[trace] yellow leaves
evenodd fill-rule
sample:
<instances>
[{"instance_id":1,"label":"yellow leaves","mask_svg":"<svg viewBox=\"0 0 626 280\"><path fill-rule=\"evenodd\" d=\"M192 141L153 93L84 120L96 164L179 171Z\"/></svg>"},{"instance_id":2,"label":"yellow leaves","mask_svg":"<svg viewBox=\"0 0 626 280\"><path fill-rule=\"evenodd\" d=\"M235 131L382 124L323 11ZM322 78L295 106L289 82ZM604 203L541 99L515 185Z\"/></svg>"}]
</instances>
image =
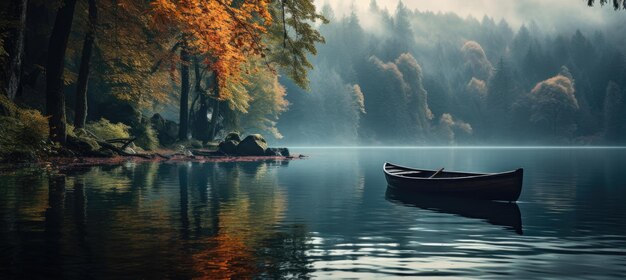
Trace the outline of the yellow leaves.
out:
<instances>
[{"instance_id":1,"label":"yellow leaves","mask_svg":"<svg viewBox=\"0 0 626 280\"><path fill-rule=\"evenodd\" d=\"M277 74L265 67L259 67L260 63L257 59L246 63L246 67L242 69L244 83L229 83L229 89L234 97L229 100L230 109L234 111L237 121L238 127L231 127L230 130L241 130L252 133L262 133L266 135L271 135L278 140L282 137L275 126L280 114L286 110L288 105L285 88L279 83Z\"/></svg>"},{"instance_id":2,"label":"yellow leaves","mask_svg":"<svg viewBox=\"0 0 626 280\"><path fill-rule=\"evenodd\" d=\"M152 69L156 62L160 60L169 60L167 53L173 44L167 40L171 37L169 32L160 32L152 28L154 18L148 16L153 7L146 1L124 0L99 2L99 27L96 32L98 54L95 58L101 66L93 69L94 73L92 77L101 89L121 100L129 101L143 109L153 107L156 103L168 101L168 94L173 90L167 71L158 71L162 69Z\"/></svg>"},{"instance_id":3,"label":"yellow leaves","mask_svg":"<svg viewBox=\"0 0 626 280\"><path fill-rule=\"evenodd\" d=\"M569 77L567 77L567 74L560 73L555 76L539 83L531 90L531 99L542 106L535 105L536 108L543 106L554 108L568 108L576 110L580 108L575 94L574 81ZM544 112L546 110L538 110L534 117L535 120L543 118Z\"/></svg>"},{"instance_id":4,"label":"yellow leaves","mask_svg":"<svg viewBox=\"0 0 626 280\"><path fill-rule=\"evenodd\" d=\"M164 29L173 26L184 34L188 44L193 52L211 57L205 61L210 71L216 73L221 90L219 98L223 100L228 100L235 97L236 90L228 85L229 83L242 84L241 67L250 57L262 55L265 46L261 39L266 32L272 21L269 9L270 0L244 0L240 1L226 0L157 0L152 3L152 23L158 29Z\"/></svg>"},{"instance_id":5,"label":"yellow leaves","mask_svg":"<svg viewBox=\"0 0 626 280\"><path fill-rule=\"evenodd\" d=\"M539 83L532 89L531 93L536 94L540 94L543 92L554 92L561 93L567 95L573 95L575 92L574 84L570 79L560 74L548 79Z\"/></svg>"}]
</instances>

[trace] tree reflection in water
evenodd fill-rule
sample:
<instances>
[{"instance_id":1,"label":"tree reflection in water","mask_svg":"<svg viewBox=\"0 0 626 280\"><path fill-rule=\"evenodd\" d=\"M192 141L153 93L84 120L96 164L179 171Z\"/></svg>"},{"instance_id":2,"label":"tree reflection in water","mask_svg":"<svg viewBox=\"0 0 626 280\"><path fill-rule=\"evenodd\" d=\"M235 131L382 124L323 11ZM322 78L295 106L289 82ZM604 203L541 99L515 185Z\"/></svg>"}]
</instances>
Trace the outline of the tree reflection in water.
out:
<instances>
[{"instance_id":1,"label":"tree reflection in water","mask_svg":"<svg viewBox=\"0 0 626 280\"><path fill-rule=\"evenodd\" d=\"M312 270L305 253L310 248L307 228L303 225L282 226L287 197L277 179L276 173L279 167L288 163L274 162L249 162L245 163L228 163L128 164L121 166L104 166L71 171L61 176L52 176L38 185L28 181L12 180L7 186L7 191L17 192L30 187L36 190L15 195L10 199L0 199L0 212L3 222L11 224L0 226L0 247L4 252L0 266L0 273L19 278L116 278L132 276L139 278L188 278L201 277L214 279L233 278L277 278L284 277L307 278ZM26 227L20 226L38 217L40 221Z\"/></svg>"},{"instance_id":2,"label":"tree reflection in water","mask_svg":"<svg viewBox=\"0 0 626 280\"><path fill-rule=\"evenodd\" d=\"M288 229L284 232L278 229L286 206L286 197L282 192L274 174L273 166L268 163L221 163L207 169L211 174L207 182L202 179L207 177L197 173L193 181L200 183L198 190L206 189L210 198L213 231L208 235L194 240L193 267L198 277L209 277L218 279L229 278L252 278L267 275L306 278L309 266L303 252L293 252L299 249L304 250L306 246L306 231L303 226Z\"/></svg>"}]
</instances>

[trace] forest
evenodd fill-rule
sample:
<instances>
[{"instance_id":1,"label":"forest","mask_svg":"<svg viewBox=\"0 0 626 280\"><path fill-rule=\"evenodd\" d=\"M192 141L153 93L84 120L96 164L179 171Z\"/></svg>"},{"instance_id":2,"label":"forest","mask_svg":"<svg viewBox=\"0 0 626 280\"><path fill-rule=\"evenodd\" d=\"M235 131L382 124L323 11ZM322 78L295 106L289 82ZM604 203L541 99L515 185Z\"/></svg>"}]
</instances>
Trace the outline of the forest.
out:
<instances>
[{"instance_id":1,"label":"forest","mask_svg":"<svg viewBox=\"0 0 626 280\"><path fill-rule=\"evenodd\" d=\"M76 154L97 155L104 147L120 154L127 154L102 140L132 139L135 150L151 150L171 146L202 147L232 131L244 132L248 127L263 131L275 131L275 123L280 113L286 109L285 91L278 81L279 74L290 79L301 88L309 87L307 73L312 67L308 55L317 53L315 45L325 40L314 27L315 22L328 22L317 11L313 2L308 0L286 1L255 0L243 1L224 0L152 1L113 0L107 1L61 1L25 0L2 2L1 42L3 73L0 102L2 136L0 142L5 158L36 157L40 151L69 155ZM130 148L126 142L121 148Z\"/></svg>"},{"instance_id":2,"label":"forest","mask_svg":"<svg viewBox=\"0 0 626 280\"><path fill-rule=\"evenodd\" d=\"M330 5L322 6L322 13L331 22L319 28L327 43L319 47L319 55L312 59L315 68L310 75L312 91L307 94L285 79L290 107L277 124L285 142L309 145L441 145L623 145L626 141L626 74L624 18L607 24L612 30L594 23L579 23L585 29L545 28L533 20L514 27L504 19L461 17L455 14L413 10L400 2L392 12L372 1L365 12L354 9L338 16Z\"/></svg>"},{"instance_id":3,"label":"forest","mask_svg":"<svg viewBox=\"0 0 626 280\"><path fill-rule=\"evenodd\" d=\"M96 150L107 145L102 139L134 139L135 150L150 150L181 145L207 147L235 132L242 134L263 134L271 141L287 145L341 146L374 145L623 145L626 141L626 72L624 20L610 23L617 28L609 31L591 23L578 30L545 30L535 21L524 22L518 29L504 19L464 17L451 13L412 10L400 1L393 12L372 0L365 13L336 13L329 4L320 5L310 0L191 0L179 1L85 0L23 0L2 2L0 29L0 57L2 68L0 103L0 153L4 158L35 157L40 153L58 153ZM621 1L610 1L617 8L623 8ZM581 1L580 5L591 4L595 1Z\"/></svg>"}]
</instances>

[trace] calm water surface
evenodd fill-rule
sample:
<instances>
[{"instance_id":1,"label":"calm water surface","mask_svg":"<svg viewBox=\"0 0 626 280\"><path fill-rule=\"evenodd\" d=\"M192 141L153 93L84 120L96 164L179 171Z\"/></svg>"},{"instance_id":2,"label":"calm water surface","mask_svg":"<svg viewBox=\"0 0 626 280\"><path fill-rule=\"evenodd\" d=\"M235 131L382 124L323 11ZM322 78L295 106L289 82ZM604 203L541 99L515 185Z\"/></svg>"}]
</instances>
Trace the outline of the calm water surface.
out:
<instances>
[{"instance_id":1,"label":"calm water surface","mask_svg":"<svg viewBox=\"0 0 626 280\"><path fill-rule=\"evenodd\" d=\"M436 278L607 278L624 279L626 271L626 149L295 149L311 157L289 162L226 163L153 163L89 168L68 172L64 178L51 178L39 174L0 175L0 278L148 279L181 278L393 278L404 276L424 276ZM422 168L495 172L525 167L523 192L517 204L403 197L389 192L381 168L385 161Z\"/></svg>"}]
</instances>

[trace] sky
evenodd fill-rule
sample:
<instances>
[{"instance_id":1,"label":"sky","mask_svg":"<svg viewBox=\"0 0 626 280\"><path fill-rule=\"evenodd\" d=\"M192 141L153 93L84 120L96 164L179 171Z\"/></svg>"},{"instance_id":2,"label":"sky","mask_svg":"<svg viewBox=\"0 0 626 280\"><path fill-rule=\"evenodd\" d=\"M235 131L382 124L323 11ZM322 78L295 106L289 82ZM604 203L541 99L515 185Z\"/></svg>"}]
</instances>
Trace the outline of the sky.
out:
<instances>
[{"instance_id":1,"label":"sky","mask_svg":"<svg viewBox=\"0 0 626 280\"><path fill-rule=\"evenodd\" d=\"M579 25L583 22L587 25L607 25L617 19L626 19L626 11L615 11L609 6L600 7L599 5L591 8L587 6L587 0L403 0L404 4L413 10L440 12L453 12L463 17L472 16L480 20L486 15L498 21L505 18L513 28L519 28L523 23L536 22L547 30L555 30ZM321 7L327 3L332 6L337 16L345 15L350 12L353 5L361 16L365 15L371 0L315 0L316 6ZM378 6L387 8L391 12L395 11L399 0L377 0Z\"/></svg>"}]
</instances>

